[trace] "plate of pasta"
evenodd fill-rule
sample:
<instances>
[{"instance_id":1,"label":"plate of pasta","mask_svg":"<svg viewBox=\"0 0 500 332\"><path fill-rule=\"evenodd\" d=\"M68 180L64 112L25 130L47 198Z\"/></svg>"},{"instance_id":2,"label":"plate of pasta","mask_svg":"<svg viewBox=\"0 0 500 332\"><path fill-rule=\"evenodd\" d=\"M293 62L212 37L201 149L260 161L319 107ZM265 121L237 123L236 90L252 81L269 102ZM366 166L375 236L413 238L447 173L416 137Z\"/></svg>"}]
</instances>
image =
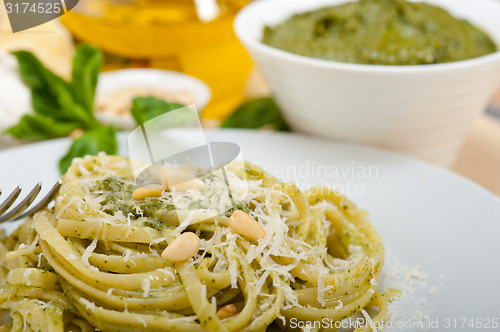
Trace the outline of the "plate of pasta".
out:
<instances>
[{"instance_id":1,"label":"plate of pasta","mask_svg":"<svg viewBox=\"0 0 500 332\"><path fill-rule=\"evenodd\" d=\"M83 331L371 331L393 330L397 331L498 329L500 319L496 305L500 292L497 286L500 221L500 200L476 184L438 167L390 152L359 145L342 143L290 134L236 130L215 130L206 132L207 140L237 143L244 162L232 162L223 167L207 171L187 165L155 165L136 178L126 154L126 135L120 136L121 156L99 155L76 159L62 179L63 184L53 203L30 218L0 225L0 330ZM70 142L66 138L0 152L0 186L6 193L18 185L28 188L40 181L48 185L59 179L56 162ZM179 137L187 142L192 135L185 129Z\"/></svg>"}]
</instances>

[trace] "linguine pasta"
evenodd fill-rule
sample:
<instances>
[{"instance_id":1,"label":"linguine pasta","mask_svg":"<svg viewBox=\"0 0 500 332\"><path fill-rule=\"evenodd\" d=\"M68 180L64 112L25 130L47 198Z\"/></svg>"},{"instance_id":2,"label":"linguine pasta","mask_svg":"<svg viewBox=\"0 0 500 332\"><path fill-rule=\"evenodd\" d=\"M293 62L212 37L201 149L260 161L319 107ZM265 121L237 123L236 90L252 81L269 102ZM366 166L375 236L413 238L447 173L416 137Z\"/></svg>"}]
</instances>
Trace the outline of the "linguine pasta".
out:
<instances>
[{"instance_id":1,"label":"linguine pasta","mask_svg":"<svg viewBox=\"0 0 500 332\"><path fill-rule=\"evenodd\" d=\"M63 184L52 208L43 210L23 222L12 234L3 236L0 243L0 310L12 317L0 331L93 331L97 329L105 331L265 331L271 325L285 330L293 320L311 322L325 319L340 321L358 313L365 315L367 322L356 331L371 331L373 324L386 318L387 311L386 301L377 288L384 257L382 242L364 211L359 210L349 199L326 188L319 187L303 192L292 184L282 183L253 165L228 165L226 172L232 191L227 194L222 173L216 172L200 177L206 187L202 190L163 192L161 196L135 200L130 197L136 187L129 161L123 157L100 155L76 159L63 179ZM199 250L188 260L173 262L162 259L161 254L166 247L185 232L194 232L200 239ZM265 237L252 241L230 228L229 216L236 210L245 212L265 230ZM372 307L379 309L370 319L366 310Z\"/></svg>"}]
</instances>

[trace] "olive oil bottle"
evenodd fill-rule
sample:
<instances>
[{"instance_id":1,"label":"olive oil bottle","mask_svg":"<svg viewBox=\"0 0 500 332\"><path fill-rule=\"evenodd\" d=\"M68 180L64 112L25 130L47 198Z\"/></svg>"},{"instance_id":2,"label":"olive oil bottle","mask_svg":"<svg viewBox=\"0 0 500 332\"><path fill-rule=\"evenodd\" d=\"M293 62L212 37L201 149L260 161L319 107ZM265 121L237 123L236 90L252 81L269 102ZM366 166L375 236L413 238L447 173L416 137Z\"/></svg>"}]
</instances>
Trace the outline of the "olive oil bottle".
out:
<instances>
[{"instance_id":1,"label":"olive oil bottle","mask_svg":"<svg viewBox=\"0 0 500 332\"><path fill-rule=\"evenodd\" d=\"M62 17L62 21L77 41L89 43L101 49L105 54L105 70L112 70L124 68L158 68L182 72L197 77L209 85L212 91L212 99L201 115L208 119L223 119L242 101L244 87L252 65L251 59L237 39L233 30L233 21L236 14L249 0L80 0L77 7ZM207 16L206 2L212 5Z\"/></svg>"}]
</instances>

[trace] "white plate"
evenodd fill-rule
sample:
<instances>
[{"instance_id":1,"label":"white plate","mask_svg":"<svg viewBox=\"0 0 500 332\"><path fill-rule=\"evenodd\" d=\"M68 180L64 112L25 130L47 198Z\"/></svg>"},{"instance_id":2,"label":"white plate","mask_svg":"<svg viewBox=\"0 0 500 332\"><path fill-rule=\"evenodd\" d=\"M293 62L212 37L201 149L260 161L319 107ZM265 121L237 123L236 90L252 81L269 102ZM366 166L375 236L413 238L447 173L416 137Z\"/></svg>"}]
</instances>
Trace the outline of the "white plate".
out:
<instances>
[{"instance_id":1,"label":"white plate","mask_svg":"<svg viewBox=\"0 0 500 332\"><path fill-rule=\"evenodd\" d=\"M387 278L389 271L399 266L402 271L414 268L427 275L427 282L407 278L406 283L414 282L412 295L408 295L391 306L391 313L401 315L397 319L400 324L415 325L410 318L425 314L433 324L438 323L437 331L450 330L471 331L470 322L476 327L490 319L489 330L494 330L491 320L499 321L498 300L500 296L499 278L500 274L500 200L489 192L468 180L442 169L420 161L392 153L363 146L329 141L288 134L233 130L206 132L210 141L229 141L239 144L244 158L265 166L268 171L296 182L302 189L321 182L344 190L357 205L369 211L372 221L383 238L388 256L383 272L383 288L398 285L402 280ZM19 183L28 188L40 181L49 186L58 178L57 161L69 146L69 140L61 139L21 147L0 153L0 184L6 193ZM123 133L120 137L121 153L126 154L126 137ZM421 328L395 328L392 330L420 331ZM317 174L326 171L330 175ZM186 140L190 133L186 131Z\"/></svg>"}]
</instances>

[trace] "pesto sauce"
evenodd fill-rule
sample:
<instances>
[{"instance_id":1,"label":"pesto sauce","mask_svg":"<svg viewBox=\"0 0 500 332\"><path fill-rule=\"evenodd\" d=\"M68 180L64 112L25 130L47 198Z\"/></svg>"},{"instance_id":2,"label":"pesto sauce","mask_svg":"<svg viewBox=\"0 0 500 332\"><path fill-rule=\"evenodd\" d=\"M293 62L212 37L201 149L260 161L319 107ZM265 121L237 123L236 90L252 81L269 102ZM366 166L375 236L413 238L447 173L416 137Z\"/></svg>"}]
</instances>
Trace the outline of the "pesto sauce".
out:
<instances>
[{"instance_id":1,"label":"pesto sauce","mask_svg":"<svg viewBox=\"0 0 500 332\"><path fill-rule=\"evenodd\" d=\"M175 206L164 199L156 197L147 197L143 200L133 200L132 193L139 186L129 183L125 178L111 177L97 183L97 189L100 193L104 194L106 198L102 202L104 212L114 216L120 210L124 216L128 216L133 220L140 220L143 226L147 226L160 231L166 226L161 217L164 212L177 210ZM249 204L239 202L231 206L224 214L228 217L236 210L241 210L249 214L251 209ZM205 206L199 201L192 201L189 205L188 209L201 209L210 208L210 206Z\"/></svg>"},{"instance_id":2,"label":"pesto sauce","mask_svg":"<svg viewBox=\"0 0 500 332\"><path fill-rule=\"evenodd\" d=\"M235 204L225 212L225 216L228 217L230 217L234 211L239 210L240 210L248 214L252 211L251 210L249 204L239 203L237 203Z\"/></svg>"},{"instance_id":3,"label":"pesto sauce","mask_svg":"<svg viewBox=\"0 0 500 332\"><path fill-rule=\"evenodd\" d=\"M442 63L469 59L489 54L497 51L497 46L487 34L463 19L455 18L446 11L430 4L409 2L404 0L360 0L296 15L275 27L265 27L263 42L276 48L301 55L320 59L362 64L399 65L412 65Z\"/></svg>"},{"instance_id":4,"label":"pesto sauce","mask_svg":"<svg viewBox=\"0 0 500 332\"><path fill-rule=\"evenodd\" d=\"M102 202L104 212L113 215L120 210L126 216L130 216L132 220L136 220L144 216L143 225L160 230L165 226L157 219L157 213L160 212L175 210L175 206L166 202L160 198L154 197L148 197L143 200L137 201L132 198L132 193L138 186L128 183L124 178L110 177L98 183L98 190L106 195L106 199Z\"/></svg>"}]
</instances>

